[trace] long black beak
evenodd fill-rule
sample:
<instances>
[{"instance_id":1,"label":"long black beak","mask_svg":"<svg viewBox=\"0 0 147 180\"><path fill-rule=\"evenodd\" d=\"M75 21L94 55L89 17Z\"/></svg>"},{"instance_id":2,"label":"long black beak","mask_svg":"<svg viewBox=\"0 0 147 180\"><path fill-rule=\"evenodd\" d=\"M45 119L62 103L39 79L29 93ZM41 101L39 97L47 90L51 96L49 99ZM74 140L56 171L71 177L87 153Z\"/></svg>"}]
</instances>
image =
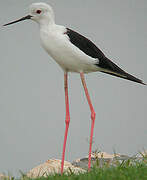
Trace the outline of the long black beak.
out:
<instances>
[{"instance_id":1,"label":"long black beak","mask_svg":"<svg viewBox=\"0 0 147 180\"><path fill-rule=\"evenodd\" d=\"M30 15L26 15L28 16L22 17L22 18L17 20L3 25L4 26L10 25L15 23L29 19L31 19L32 16Z\"/></svg>"}]
</instances>

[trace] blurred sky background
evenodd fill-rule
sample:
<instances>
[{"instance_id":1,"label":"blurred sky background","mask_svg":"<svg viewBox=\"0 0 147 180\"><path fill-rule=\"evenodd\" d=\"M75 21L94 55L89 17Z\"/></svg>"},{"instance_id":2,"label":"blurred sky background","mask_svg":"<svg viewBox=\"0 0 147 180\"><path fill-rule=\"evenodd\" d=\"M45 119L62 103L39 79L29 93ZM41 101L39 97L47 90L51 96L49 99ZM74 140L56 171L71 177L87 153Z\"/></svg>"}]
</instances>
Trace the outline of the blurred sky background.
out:
<instances>
[{"instance_id":1,"label":"blurred sky background","mask_svg":"<svg viewBox=\"0 0 147 180\"><path fill-rule=\"evenodd\" d=\"M26 172L30 169L51 158L56 158L61 159L63 141L65 125L64 121L65 115L63 73L62 69L52 60L42 48L39 41L39 32L38 25L31 21L26 21L0 29L0 130L0 172L11 172L12 175L18 174L19 170ZM147 82L147 0L91 0L43 0L54 7L56 18L56 23L64 25L77 31L91 39L106 55L122 68L133 75ZM96 117L93 150L97 149L109 153L113 153L114 148L117 153L132 155L147 148L147 88L145 86L98 72L86 75L87 83L96 113ZM88 142L90 131L90 112L80 80L79 74L70 74L69 83L70 106L71 120L66 152L66 160L71 161L77 158L82 158L88 154ZM41 2L32 0L5 0L0 2L0 25L4 24L22 17L28 14L28 6L33 2Z\"/></svg>"}]
</instances>

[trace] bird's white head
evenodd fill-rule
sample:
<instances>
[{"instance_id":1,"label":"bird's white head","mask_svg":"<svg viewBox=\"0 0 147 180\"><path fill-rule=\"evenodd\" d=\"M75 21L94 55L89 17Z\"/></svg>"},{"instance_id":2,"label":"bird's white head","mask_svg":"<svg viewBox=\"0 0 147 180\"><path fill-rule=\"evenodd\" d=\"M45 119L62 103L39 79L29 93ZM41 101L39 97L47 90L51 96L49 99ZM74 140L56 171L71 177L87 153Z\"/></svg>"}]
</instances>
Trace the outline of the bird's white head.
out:
<instances>
[{"instance_id":1,"label":"bird's white head","mask_svg":"<svg viewBox=\"0 0 147 180\"><path fill-rule=\"evenodd\" d=\"M19 22L25 20L30 19L36 22L40 25L45 25L54 24L54 14L53 10L51 6L45 3L39 2L41 3L34 3L30 5L29 10L29 15L26 16L22 18L12 22L8 23L3 26L5 26Z\"/></svg>"},{"instance_id":2,"label":"bird's white head","mask_svg":"<svg viewBox=\"0 0 147 180\"><path fill-rule=\"evenodd\" d=\"M40 24L50 24L54 23L54 13L52 7L45 3L34 3L32 4L31 4L29 9L29 13L32 17L30 18Z\"/></svg>"}]
</instances>

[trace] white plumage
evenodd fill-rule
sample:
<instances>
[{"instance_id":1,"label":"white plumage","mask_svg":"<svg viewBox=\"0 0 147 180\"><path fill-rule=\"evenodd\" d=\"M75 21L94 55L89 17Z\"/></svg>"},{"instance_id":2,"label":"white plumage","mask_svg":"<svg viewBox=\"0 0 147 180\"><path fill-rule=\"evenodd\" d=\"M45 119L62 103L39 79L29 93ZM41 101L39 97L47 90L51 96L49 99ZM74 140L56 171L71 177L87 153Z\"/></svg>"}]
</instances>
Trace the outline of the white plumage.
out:
<instances>
[{"instance_id":1,"label":"white plumage","mask_svg":"<svg viewBox=\"0 0 147 180\"><path fill-rule=\"evenodd\" d=\"M98 59L93 58L87 55L74 45L70 42L69 38L66 34L66 29L65 27L54 24L52 24L52 25L41 28L41 25L40 27L40 31L41 43L43 47L52 58L62 67L64 71L78 72L82 72L86 73L88 72L97 71L98 69L99 68L94 65L97 63L98 63Z\"/></svg>"}]
</instances>

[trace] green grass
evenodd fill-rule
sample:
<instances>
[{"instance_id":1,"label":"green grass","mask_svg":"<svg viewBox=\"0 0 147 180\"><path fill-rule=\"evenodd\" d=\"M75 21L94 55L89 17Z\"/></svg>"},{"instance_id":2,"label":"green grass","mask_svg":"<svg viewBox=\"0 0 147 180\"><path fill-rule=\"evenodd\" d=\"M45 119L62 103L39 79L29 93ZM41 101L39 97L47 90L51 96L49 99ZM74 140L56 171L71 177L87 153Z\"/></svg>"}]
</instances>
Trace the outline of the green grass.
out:
<instances>
[{"instance_id":1,"label":"green grass","mask_svg":"<svg viewBox=\"0 0 147 180\"><path fill-rule=\"evenodd\" d=\"M87 172L83 174L75 175L71 172L70 174L66 175L65 174L61 176L61 175L48 176L47 178L43 177L37 178L33 180L146 180L147 180L147 160L146 158L140 162L133 160L130 159L126 161L121 162L121 163L118 161L117 160L115 166L111 166L107 163L106 162L101 169L99 166L99 164L98 160L97 162L90 172ZM21 180L32 180L32 179L25 177L27 176L22 176Z\"/></svg>"}]
</instances>

